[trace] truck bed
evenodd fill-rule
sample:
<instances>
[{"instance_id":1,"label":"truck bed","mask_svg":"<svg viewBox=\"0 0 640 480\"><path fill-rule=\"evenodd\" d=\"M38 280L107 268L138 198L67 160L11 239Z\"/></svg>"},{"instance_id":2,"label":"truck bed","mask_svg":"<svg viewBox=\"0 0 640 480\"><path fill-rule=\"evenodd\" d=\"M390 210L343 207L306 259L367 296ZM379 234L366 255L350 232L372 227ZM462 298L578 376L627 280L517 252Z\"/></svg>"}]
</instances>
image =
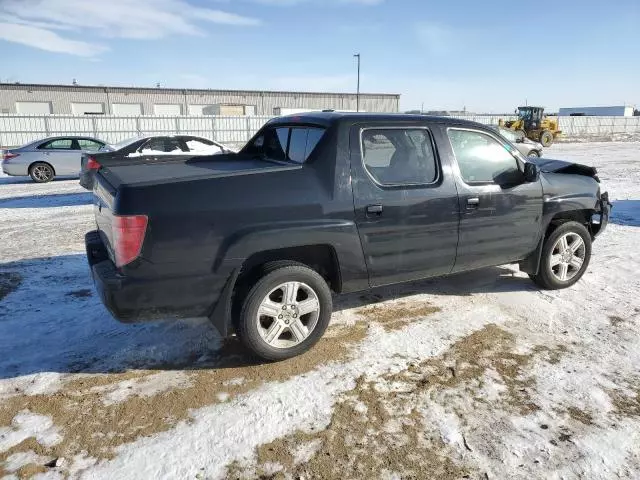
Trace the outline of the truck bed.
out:
<instances>
[{"instance_id":1,"label":"truck bed","mask_svg":"<svg viewBox=\"0 0 640 480\"><path fill-rule=\"evenodd\" d=\"M218 156L193 158L175 157L165 158L161 161L138 163L112 166L103 168L100 173L115 190L122 185L133 186L142 186L155 185L212 178L251 174L261 172L290 170L302 168L298 165L290 164L278 164L257 159L244 158L233 155L220 155Z\"/></svg>"}]
</instances>

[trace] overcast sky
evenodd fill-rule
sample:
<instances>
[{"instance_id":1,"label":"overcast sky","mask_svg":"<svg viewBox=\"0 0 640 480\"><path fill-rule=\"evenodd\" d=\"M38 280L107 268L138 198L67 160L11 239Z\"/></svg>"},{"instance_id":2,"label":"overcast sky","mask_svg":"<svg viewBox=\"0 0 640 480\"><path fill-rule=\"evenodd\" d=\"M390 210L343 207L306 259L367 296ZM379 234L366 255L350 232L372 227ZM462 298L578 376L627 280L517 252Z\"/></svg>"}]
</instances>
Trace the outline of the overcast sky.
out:
<instances>
[{"instance_id":1,"label":"overcast sky","mask_svg":"<svg viewBox=\"0 0 640 480\"><path fill-rule=\"evenodd\" d=\"M0 80L27 83L70 83L74 77L81 84L152 86L234 89L355 91L357 70L353 53L362 53L362 92L402 93L401 108L462 109L478 112L506 112L525 102L547 107L640 104L640 0L567 0L543 3L463 0L123 0L0 0Z\"/></svg>"}]
</instances>

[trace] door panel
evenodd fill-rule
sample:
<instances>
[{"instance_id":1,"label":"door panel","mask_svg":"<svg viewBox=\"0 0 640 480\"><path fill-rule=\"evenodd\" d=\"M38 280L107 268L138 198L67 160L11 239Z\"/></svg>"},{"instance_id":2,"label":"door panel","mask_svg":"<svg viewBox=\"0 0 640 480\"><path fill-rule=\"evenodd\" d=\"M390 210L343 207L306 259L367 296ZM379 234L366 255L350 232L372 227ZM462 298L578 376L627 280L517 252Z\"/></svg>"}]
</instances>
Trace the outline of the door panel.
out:
<instances>
[{"instance_id":1,"label":"door panel","mask_svg":"<svg viewBox=\"0 0 640 480\"><path fill-rule=\"evenodd\" d=\"M455 169L461 215L457 256L454 272L507 263L522 259L536 248L542 219L542 188L540 182L524 183L520 172L521 166L510 152L513 147L487 132L464 129L448 129L447 136L452 140L449 144L451 158L455 162ZM513 161L512 171L507 171L504 167L507 158ZM483 159L494 160L483 167ZM456 137L451 131L465 132Z\"/></svg>"},{"instance_id":2,"label":"door panel","mask_svg":"<svg viewBox=\"0 0 640 480\"><path fill-rule=\"evenodd\" d=\"M81 153L76 140L72 139L58 139L52 141L47 144L40 147L39 150L42 154L42 160L52 165L57 176L78 175L80 170Z\"/></svg>"},{"instance_id":3,"label":"door panel","mask_svg":"<svg viewBox=\"0 0 640 480\"><path fill-rule=\"evenodd\" d=\"M357 225L368 269L371 287L450 273L455 260L458 235L459 210L457 194L449 166L440 164L430 133L419 124L410 125L398 130L396 122L397 133L387 133L395 128L372 124L352 126L350 137L352 181ZM422 169L426 156L419 161L401 145L406 142L423 152L431 152L434 169ZM392 162L398 166L385 172L385 165L391 167ZM370 169L365 169L364 160ZM410 185L412 177L415 183ZM435 181L428 183L435 176Z\"/></svg>"}]
</instances>

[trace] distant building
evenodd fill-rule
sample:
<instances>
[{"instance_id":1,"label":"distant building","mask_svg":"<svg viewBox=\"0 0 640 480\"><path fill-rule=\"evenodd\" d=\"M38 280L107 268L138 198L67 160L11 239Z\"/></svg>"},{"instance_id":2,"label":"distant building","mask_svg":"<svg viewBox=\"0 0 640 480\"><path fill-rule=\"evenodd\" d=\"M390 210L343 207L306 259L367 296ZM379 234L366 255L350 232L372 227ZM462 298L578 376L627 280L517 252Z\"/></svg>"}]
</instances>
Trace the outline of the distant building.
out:
<instances>
[{"instance_id":1,"label":"distant building","mask_svg":"<svg viewBox=\"0 0 640 480\"><path fill-rule=\"evenodd\" d=\"M603 106L599 107L582 107L560 108L558 114L560 116L620 116L629 117L634 115L634 107L630 106Z\"/></svg>"},{"instance_id":2,"label":"distant building","mask_svg":"<svg viewBox=\"0 0 640 480\"><path fill-rule=\"evenodd\" d=\"M157 115L177 116L182 115L231 115L235 116L256 115L279 115L283 112L330 109L344 111L356 111L357 96L353 93L230 90L89 86L80 85L16 84L0 83L0 114L48 115L53 114L78 115L117 115L124 116ZM361 93L359 100L360 110L370 112L399 112L400 94L377 94Z\"/></svg>"}]
</instances>

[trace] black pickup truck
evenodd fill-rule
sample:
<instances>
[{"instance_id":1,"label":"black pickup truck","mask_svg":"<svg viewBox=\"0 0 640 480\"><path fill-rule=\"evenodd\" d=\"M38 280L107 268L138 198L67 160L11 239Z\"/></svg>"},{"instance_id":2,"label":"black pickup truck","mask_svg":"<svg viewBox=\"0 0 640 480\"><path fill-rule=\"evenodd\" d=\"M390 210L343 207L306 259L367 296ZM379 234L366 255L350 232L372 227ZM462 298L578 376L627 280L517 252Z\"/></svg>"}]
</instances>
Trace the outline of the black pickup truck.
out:
<instances>
[{"instance_id":1,"label":"black pickup truck","mask_svg":"<svg viewBox=\"0 0 640 480\"><path fill-rule=\"evenodd\" d=\"M97 290L113 316L124 322L177 317L208 316L223 336L235 332L249 349L265 359L277 360L300 354L316 343L330 323L333 291L337 294L514 262L542 288L553 289L568 287L580 279L589 264L592 240L606 227L611 206L606 192L602 194L595 168L561 161L523 157L515 147L490 128L473 122L440 117L323 112L277 118L268 122L238 154L193 158L172 158L99 169L94 190L97 230L86 235L86 250Z\"/></svg>"}]
</instances>

